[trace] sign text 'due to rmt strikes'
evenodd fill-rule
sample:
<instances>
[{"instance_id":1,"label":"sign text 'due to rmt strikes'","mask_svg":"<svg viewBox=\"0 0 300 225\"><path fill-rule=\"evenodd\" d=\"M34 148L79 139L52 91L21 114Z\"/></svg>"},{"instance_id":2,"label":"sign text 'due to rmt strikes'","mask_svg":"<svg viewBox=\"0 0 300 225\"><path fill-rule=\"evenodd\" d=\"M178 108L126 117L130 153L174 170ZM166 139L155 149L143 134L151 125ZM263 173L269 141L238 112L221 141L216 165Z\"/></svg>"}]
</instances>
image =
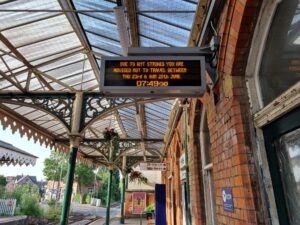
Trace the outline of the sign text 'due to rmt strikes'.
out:
<instances>
[{"instance_id":1,"label":"sign text 'due to rmt strikes'","mask_svg":"<svg viewBox=\"0 0 300 225\"><path fill-rule=\"evenodd\" d=\"M172 97L177 97L181 96L186 97L200 96L203 95L205 88L205 81L204 77L205 63L204 57L200 56L187 56L183 57L177 56L159 56L155 57L151 56L132 56L128 57L102 57L101 62L101 90L104 94L114 96L142 96L146 96L161 97L165 96Z\"/></svg>"}]
</instances>

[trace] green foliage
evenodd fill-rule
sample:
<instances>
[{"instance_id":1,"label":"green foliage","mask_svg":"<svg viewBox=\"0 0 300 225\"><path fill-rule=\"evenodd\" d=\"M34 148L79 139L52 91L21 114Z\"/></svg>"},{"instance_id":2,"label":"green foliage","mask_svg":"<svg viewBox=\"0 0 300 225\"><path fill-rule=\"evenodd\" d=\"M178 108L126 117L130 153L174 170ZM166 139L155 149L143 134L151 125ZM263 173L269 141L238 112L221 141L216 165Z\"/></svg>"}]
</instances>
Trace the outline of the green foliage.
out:
<instances>
[{"instance_id":1,"label":"green foliage","mask_svg":"<svg viewBox=\"0 0 300 225\"><path fill-rule=\"evenodd\" d=\"M63 180L67 173L67 159L66 161L64 155L61 154L56 152L52 152L49 158L47 158L44 162L44 166L43 173L47 180L52 180L59 181L61 169L62 167L62 178ZM74 179L78 184L80 194L79 196L75 196L74 201L79 202L80 204L80 200L84 199L79 197L83 195L82 191L84 186L87 186L92 184L94 180L95 175L93 171L93 168L87 165L77 161L76 165Z\"/></svg>"},{"instance_id":2,"label":"green foliage","mask_svg":"<svg viewBox=\"0 0 300 225\"><path fill-rule=\"evenodd\" d=\"M47 179L48 181L51 180L59 181L61 168L62 168L62 177L63 179L66 175L67 171L67 162L63 154L56 152L52 151L50 157L46 159L45 158L44 165L43 174Z\"/></svg>"},{"instance_id":3,"label":"green foliage","mask_svg":"<svg viewBox=\"0 0 300 225\"><path fill-rule=\"evenodd\" d=\"M5 186L7 184L5 176L1 175L0 176L0 186Z\"/></svg>"},{"instance_id":4,"label":"green foliage","mask_svg":"<svg viewBox=\"0 0 300 225\"><path fill-rule=\"evenodd\" d=\"M74 196L73 201L74 202L80 203L80 194L78 193Z\"/></svg>"},{"instance_id":5,"label":"green foliage","mask_svg":"<svg viewBox=\"0 0 300 225\"><path fill-rule=\"evenodd\" d=\"M40 206L38 202L38 200L37 196L26 193L24 194L22 194L20 205L19 204L20 211L22 214L32 216L38 217L42 217L43 215L43 210Z\"/></svg>"},{"instance_id":6,"label":"green foliage","mask_svg":"<svg viewBox=\"0 0 300 225\"><path fill-rule=\"evenodd\" d=\"M155 211L155 204L151 204L147 206L144 211L146 213L150 213Z\"/></svg>"},{"instance_id":7,"label":"green foliage","mask_svg":"<svg viewBox=\"0 0 300 225\"><path fill-rule=\"evenodd\" d=\"M27 185L23 185L15 187L12 192L4 194L6 198L12 198L16 199L17 203L17 209L15 214L18 215L26 215L38 217L43 217L44 213L44 212L40 205L39 204L39 190L37 186L35 185L25 184Z\"/></svg>"},{"instance_id":8,"label":"green foliage","mask_svg":"<svg viewBox=\"0 0 300 225\"><path fill-rule=\"evenodd\" d=\"M106 204L107 191L108 185L109 171L108 169L103 167L102 169L99 169L98 174L99 177L102 178L102 182L101 187L98 191L98 198L100 198L102 204ZM119 182L120 184L119 172L117 171L113 171L112 180L112 188L111 192L112 194L111 202L120 201L120 197Z\"/></svg>"},{"instance_id":9,"label":"green foliage","mask_svg":"<svg viewBox=\"0 0 300 225\"><path fill-rule=\"evenodd\" d=\"M54 207L56 202L56 200L54 199L50 199L52 200L48 200L47 203L49 207Z\"/></svg>"},{"instance_id":10,"label":"green foliage","mask_svg":"<svg viewBox=\"0 0 300 225\"><path fill-rule=\"evenodd\" d=\"M58 221L60 219L61 211L61 207L56 208L52 207L50 207L47 212L47 214L45 214L45 218L48 219L52 219Z\"/></svg>"},{"instance_id":11,"label":"green foliage","mask_svg":"<svg viewBox=\"0 0 300 225\"><path fill-rule=\"evenodd\" d=\"M77 181L79 190L80 193L82 198L80 203L84 203L83 192L83 187L86 186L90 185L93 183L95 175L93 171L93 168L87 165L80 162L79 161L76 165L75 172L74 180Z\"/></svg>"},{"instance_id":12,"label":"green foliage","mask_svg":"<svg viewBox=\"0 0 300 225\"><path fill-rule=\"evenodd\" d=\"M91 197L90 193L85 193L83 198L83 202L86 204L90 204L91 201Z\"/></svg>"},{"instance_id":13,"label":"green foliage","mask_svg":"<svg viewBox=\"0 0 300 225\"><path fill-rule=\"evenodd\" d=\"M88 186L86 185L91 185L93 183L95 174L94 175L93 168L87 165L80 162L77 162L76 164L75 175L74 179L81 185Z\"/></svg>"},{"instance_id":14,"label":"green foliage","mask_svg":"<svg viewBox=\"0 0 300 225\"><path fill-rule=\"evenodd\" d=\"M6 198L5 190L5 186L0 186L0 197L1 199Z\"/></svg>"},{"instance_id":15,"label":"green foliage","mask_svg":"<svg viewBox=\"0 0 300 225\"><path fill-rule=\"evenodd\" d=\"M18 205L19 204L20 204L23 195L27 194L37 197L35 198L39 198L39 191L37 186L35 185L25 184L27 185L23 185L15 187L11 193L6 193L6 198L12 198L16 199Z\"/></svg>"}]
</instances>

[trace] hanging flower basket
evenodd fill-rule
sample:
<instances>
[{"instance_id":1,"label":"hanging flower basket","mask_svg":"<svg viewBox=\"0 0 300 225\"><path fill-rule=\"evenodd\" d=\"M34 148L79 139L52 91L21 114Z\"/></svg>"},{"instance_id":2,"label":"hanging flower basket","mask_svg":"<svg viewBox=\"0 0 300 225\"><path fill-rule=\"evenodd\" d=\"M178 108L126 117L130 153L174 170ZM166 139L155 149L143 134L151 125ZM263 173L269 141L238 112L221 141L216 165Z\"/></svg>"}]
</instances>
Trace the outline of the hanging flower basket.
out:
<instances>
[{"instance_id":1,"label":"hanging flower basket","mask_svg":"<svg viewBox=\"0 0 300 225\"><path fill-rule=\"evenodd\" d=\"M104 132L103 130L103 135L106 142L110 144L108 145L112 145L112 154L110 160L114 161L116 158L117 154L119 150L119 142L120 142L118 133L116 132L115 132L114 128L105 128Z\"/></svg>"},{"instance_id":2,"label":"hanging flower basket","mask_svg":"<svg viewBox=\"0 0 300 225\"><path fill-rule=\"evenodd\" d=\"M129 175L129 181L131 182L135 182L135 181L139 183L139 184L144 183L145 185L148 181L147 179L141 172L132 170Z\"/></svg>"},{"instance_id":3,"label":"hanging flower basket","mask_svg":"<svg viewBox=\"0 0 300 225\"><path fill-rule=\"evenodd\" d=\"M104 139L107 141L110 141L114 139L115 138L119 138L119 136L117 132L115 132L114 128L105 128L105 130L103 132Z\"/></svg>"}]
</instances>

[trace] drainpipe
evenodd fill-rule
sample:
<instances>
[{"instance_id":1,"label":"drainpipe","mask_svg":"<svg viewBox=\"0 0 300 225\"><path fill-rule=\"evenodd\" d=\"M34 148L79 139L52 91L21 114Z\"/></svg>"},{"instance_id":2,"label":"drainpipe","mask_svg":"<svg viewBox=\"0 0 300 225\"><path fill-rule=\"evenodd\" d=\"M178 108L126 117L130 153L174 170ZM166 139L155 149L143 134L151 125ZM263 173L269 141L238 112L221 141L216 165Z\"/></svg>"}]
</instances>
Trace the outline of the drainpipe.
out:
<instances>
[{"instance_id":1,"label":"drainpipe","mask_svg":"<svg viewBox=\"0 0 300 225\"><path fill-rule=\"evenodd\" d=\"M187 207L187 223L188 225L192 225L191 211L190 202L190 193L189 176L189 170L188 153L188 143L187 126L187 109L189 105L187 104L185 104L181 106L183 108L184 116L184 148L186 168L186 181Z\"/></svg>"},{"instance_id":2,"label":"drainpipe","mask_svg":"<svg viewBox=\"0 0 300 225\"><path fill-rule=\"evenodd\" d=\"M72 117L71 132L69 136L70 140L70 156L68 164L68 168L66 180L66 184L63 202L62 209L60 225L67 225L68 223L69 210L70 208L72 192L76 162L77 154L79 145L82 139L79 134L80 124L81 119L80 121L82 111L83 93L81 92L77 92L75 98L73 112Z\"/></svg>"}]
</instances>

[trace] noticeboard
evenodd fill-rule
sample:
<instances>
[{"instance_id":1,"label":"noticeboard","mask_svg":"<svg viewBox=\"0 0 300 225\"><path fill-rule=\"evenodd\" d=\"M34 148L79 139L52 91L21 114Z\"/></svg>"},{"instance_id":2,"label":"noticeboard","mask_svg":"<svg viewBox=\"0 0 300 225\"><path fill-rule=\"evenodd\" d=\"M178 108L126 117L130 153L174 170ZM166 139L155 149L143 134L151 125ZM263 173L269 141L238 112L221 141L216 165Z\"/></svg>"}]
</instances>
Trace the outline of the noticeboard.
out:
<instances>
[{"instance_id":1,"label":"noticeboard","mask_svg":"<svg viewBox=\"0 0 300 225\"><path fill-rule=\"evenodd\" d=\"M144 192L133 192L132 195L133 209L132 214L139 214L143 213L144 209L145 211L146 205L146 193Z\"/></svg>"},{"instance_id":2,"label":"noticeboard","mask_svg":"<svg viewBox=\"0 0 300 225\"><path fill-rule=\"evenodd\" d=\"M103 57L101 59L101 72L100 76L101 84L101 91L108 96L146 96L159 97L163 96L174 97L190 97L203 95L205 88L205 60L204 56L140 56L118 57Z\"/></svg>"}]
</instances>

